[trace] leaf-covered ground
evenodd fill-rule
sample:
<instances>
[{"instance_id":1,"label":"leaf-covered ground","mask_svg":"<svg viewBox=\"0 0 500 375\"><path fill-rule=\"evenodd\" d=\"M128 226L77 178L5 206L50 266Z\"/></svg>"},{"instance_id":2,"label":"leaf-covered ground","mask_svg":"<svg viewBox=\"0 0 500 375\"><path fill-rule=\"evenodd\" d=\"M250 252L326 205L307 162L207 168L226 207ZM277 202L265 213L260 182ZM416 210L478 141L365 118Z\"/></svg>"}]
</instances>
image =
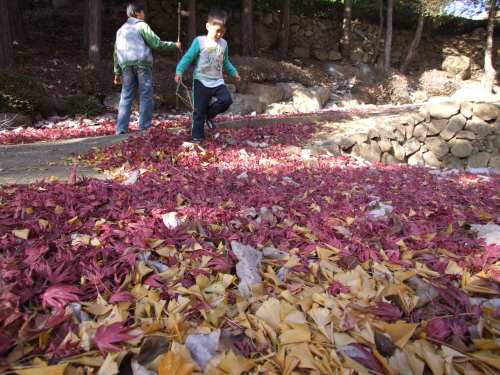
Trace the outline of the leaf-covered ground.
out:
<instances>
[{"instance_id":1,"label":"leaf-covered ground","mask_svg":"<svg viewBox=\"0 0 500 375\"><path fill-rule=\"evenodd\" d=\"M187 132L176 134L161 128L117 145L74 157L71 161L116 177L110 182L71 179L66 183L3 187L0 191L0 233L2 294L0 300L0 358L2 371L22 374L189 374L194 371L215 374L495 374L499 372L500 300L499 267L500 247L485 233L499 231L500 177L446 172L415 167L372 164L345 157L313 157L287 146L300 146L319 130L315 123L211 132L202 149L190 144Z\"/></svg>"}]
</instances>

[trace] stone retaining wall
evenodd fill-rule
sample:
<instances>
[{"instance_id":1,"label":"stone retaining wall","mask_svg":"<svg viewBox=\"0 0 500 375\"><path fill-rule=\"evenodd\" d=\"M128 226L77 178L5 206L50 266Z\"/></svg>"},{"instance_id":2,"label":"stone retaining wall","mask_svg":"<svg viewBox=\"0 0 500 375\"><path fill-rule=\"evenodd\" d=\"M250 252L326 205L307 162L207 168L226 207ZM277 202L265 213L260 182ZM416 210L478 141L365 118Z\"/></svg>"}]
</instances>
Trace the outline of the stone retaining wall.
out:
<instances>
[{"instance_id":1,"label":"stone retaining wall","mask_svg":"<svg viewBox=\"0 0 500 375\"><path fill-rule=\"evenodd\" d=\"M487 103L455 102L443 102L423 105L418 112L411 113L394 122L368 129L365 133L321 135L317 137L316 144L312 150L312 154L319 155L326 152L336 155L353 155L369 161L391 164L406 163L413 165L424 165L430 167L440 167L464 170L468 168L485 168L489 167L500 170L500 107L494 104Z\"/></svg>"},{"instance_id":2,"label":"stone retaining wall","mask_svg":"<svg viewBox=\"0 0 500 375\"><path fill-rule=\"evenodd\" d=\"M297 15L291 15L289 50L290 55L297 58L313 57L321 61L331 61L340 60L339 45L341 34L341 22L313 18ZM457 56L462 55L472 58L472 71L482 69L482 61L484 53L485 30L478 29L470 35L452 36L441 36L430 33L424 34L413 62L412 70L424 70L440 69L446 56ZM170 40L177 40L177 2L173 1L151 0L144 0L147 8L147 22L158 32L160 36ZM351 43L351 63L367 62L373 52L379 25L367 24L354 20L352 24ZM254 40L256 48L261 49L273 48L277 42L280 20L279 12L266 13L254 11ZM394 30L391 58L392 64L396 65L403 59L414 36L413 30ZM228 14L230 20L228 29L225 37L229 42L233 54L238 50L234 48L240 44L241 28L241 12L229 9L224 9ZM205 4L197 3L197 31L201 35L206 33L205 25L209 9ZM383 55L385 31L378 51ZM185 31L185 17L183 17L183 30ZM496 57L496 64L500 65L500 60Z\"/></svg>"}]
</instances>

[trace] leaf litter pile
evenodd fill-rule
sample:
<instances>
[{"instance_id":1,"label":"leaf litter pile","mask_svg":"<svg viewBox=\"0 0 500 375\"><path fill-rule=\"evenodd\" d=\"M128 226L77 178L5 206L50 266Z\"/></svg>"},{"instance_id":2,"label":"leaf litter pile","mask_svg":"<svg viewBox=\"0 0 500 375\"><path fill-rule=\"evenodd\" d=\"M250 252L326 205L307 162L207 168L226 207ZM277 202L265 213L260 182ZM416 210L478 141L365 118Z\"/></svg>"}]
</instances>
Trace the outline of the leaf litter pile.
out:
<instances>
[{"instance_id":1,"label":"leaf litter pile","mask_svg":"<svg viewBox=\"0 0 500 375\"><path fill-rule=\"evenodd\" d=\"M500 178L414 167L373 164L346 157L314 156L299 147L318 130L315 123L281 125L254 129L222 130L208 139L201 148L190 143L187 133L175 134L159 129L122 143L72 158L72 162L115 176L111 181L77 180L73 172L67 183L40 183L30 186L7 186L0 190L1 299L0 304L0 373L55 375L94 374L375 374L498 374L500 370L500 190Z\"/></svg>"}]
</instances>

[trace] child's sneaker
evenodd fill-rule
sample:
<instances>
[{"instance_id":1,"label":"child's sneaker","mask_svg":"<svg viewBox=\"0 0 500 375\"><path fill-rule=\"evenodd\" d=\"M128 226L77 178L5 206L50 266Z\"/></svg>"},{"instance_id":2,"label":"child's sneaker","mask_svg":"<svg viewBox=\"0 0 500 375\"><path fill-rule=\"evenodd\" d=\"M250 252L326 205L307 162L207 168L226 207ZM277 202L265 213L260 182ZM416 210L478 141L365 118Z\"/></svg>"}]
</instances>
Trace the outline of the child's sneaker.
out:
<instances>
[{"instance_id":1,"label":"child's sneaker","mask_svg":"<svg viewBox=\"0 0 500 375\"><path fill-rule=\"evenodd\" d=\"M214 130L216 129L216 125L213 121L213 119L208 119L210 118L206 117L206 123L209 129Z\"/></svg>"},{"instance_id":2,"label":"child's sneaker","mask_svg":"<svg viewBox=\"0 0 500 375\"><path fill-rule=\"evenodd\" d=\"M203 139L197 138L195 139L193 139L193 143L199 146L201 146L203 142Z\"/></svg>"}]
</instances>

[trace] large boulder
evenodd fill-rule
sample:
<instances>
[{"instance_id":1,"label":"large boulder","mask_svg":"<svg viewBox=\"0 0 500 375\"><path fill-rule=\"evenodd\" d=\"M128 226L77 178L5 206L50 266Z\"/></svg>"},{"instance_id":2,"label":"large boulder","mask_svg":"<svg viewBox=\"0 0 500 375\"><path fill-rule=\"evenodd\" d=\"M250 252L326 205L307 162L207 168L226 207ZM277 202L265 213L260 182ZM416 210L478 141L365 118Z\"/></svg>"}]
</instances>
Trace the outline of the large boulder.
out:
<instances>
[{"instance_id":1,"label":"large boulder","mask_svg":"<svg viewBox=\"0 0 500 375\"><path fill-rule=\"evenodd\" d=\"M292 98L293 98L293 94L295 90L302 89L305 87L300 83L295 83L291 82L293 83L277 83L277 86L282 88L283 90L283 95L282 100L288 100Z\"/></svg>"},{"instance_id":2,"label":"large boulder","mask_svg":"<svg viewBox=\"0 0 500 375\"><path fill-rule=\"evenodd\" d=\"M429 149L435 155L439 158L442 158L449 153L449 147L445 141L440 137L428 137L425 142L425 144Z\"/></svg>"},{"instance_id":3,"label":"large boulder","mask_svg":"<svg viewBox=\"0 0 500 375\"><path fill-rule=\"evenodd\" d=\"M348 136L340 135L335 135L332 139L335 143L339 145L339 147L343 150L347 150L351 147L356 144L356 140L353 138Z\"/></svg>"},{"instance_id":4,"label":"large boulder","mask_svg":"<svg viewBox=\"0 0 500 375\"><path fill-rule=\"evenodd\" d=\"M465 162L457 157L457 156L449 154L445 156L442 160L443 167L446 168L452 169L465 170Z\"/></svg>"},{"instance_id":5,"label":"large boulder","mask_svg":"<svg viewBox=\"0 0 500 375\"><path fill-rule=\"evenodd\" d=\"M378 144L382 152L388 152L392 150L392 144L386 136L385 134L381 134L380 137L380 141L379 139Z\"/></svg>"},{"instance_id":6,"label":"large boulder","mask_svg":"<svg viewBox=\"0 0 500 375\"><path fill-rule=\"evenodd\" d=\"M408 164L411 165L419 165L423 166L425 162L423 157L423 153L420 151L419 151L415 153L408 158Z\"/></svg>"},{"instance_id":7,"label":"large boulder","mask_svg":"<svg viewBox=\"0 0 500 375\"><path fill-rule=\"evenodd\" d=\"M303 113L312 112L322 109L324 104L328 101L330 92L327 88L323 87L312 87L312 88L296 90L293 95L293 100L294 106L298 111Z\"/></svg>"},{"instance_id":8,"label":"large boulder","mask_svg":"<svg viewBox=\"0 0 500 375\"><path fill-rule=\"evenodd\" d=\"M485 121L495 120L500 117L500 107L497 105L489 103L475 103L473 106L473 115L476 116Z\"/></svg>"},{"instance_id":9,"label":"large boulder","mask_svg":"<svg viewBox=\"0 0 500 375\"><path fill-rule=\"evenodd\" d=\"M262 104L256 96L247 94L239 94L235 93L230 95L234 101L226 113L231 113L245 115L250 114L254 112L257 114L261 114L263 111Z\"/></svg>"},{"instance_id":10,"label":"large boulder","mask_svg":"<svg viewBox=\"0 0 500 375\"><path fill-rule=\"evenodd\" d=\"M404 149L399 142L395 141L392 141L393 151L394 157L398 160L402 162L404 161L406 155Z\"/></svg>"},{"instance_id":11,"label":"large boulder","mask_svg":"<svg viewBox=\"0 0 500 375\"><path fill-rule=\"evenodd\" d=\"M324 61L328 59L328 53L326 50L322 49L312 49L310 53L312 57L313 57L319 60L320 61Z\"/></svg>"},{"instance_id":12,"label":"large boulder","mask_svg":"<svg viewBox=\"0 0 500 375\"><path fill-rule=\"evenodd\" d=\"M438 158L437 157L432 151L429 151L423 154L423 156L425 166L432 167L440 168L442 165Z\"/></svg>"},{"instance_id":13,"label":"large boulder","mask_svg":"<svg viewBox=\"0 0 500 375\"><path fill-rule=\"evenodd\" d=\"M412 138L408 140L403 144L403 149L406 155L407 156L408 156L420 150L421 146L420 142L415 138Z\"/></svg>"},{"instance_id":14,"label":"large boulder","mask_svg":"<svg viewBox=\"0 0 500 375\"><path fill-rule=\"evenodd\" d=\"M299 47L295 47L293 51L295 56L296 57L300 59L301 58L303 59L311 57L310 56L310 50L306 48Z\"/></svg>"},{"instance_id":15,"label":"large boulder","mask_svg":"<svg viewBox=\"0 0 500 375\"><path fill-rule=\"evenodd\" d=\"M342 80L346 79L346 73L344 68L342 65L334 63L323 63L323 66L327 73L337 79Z\"/></svg>"},{"instance_id":16,"label":"large boulder","mask_svg":"<svg viewBox=\"0 0 500 375\"><path fill-rule=\"evenodd\" d=\"M456 115L449 119L447 126L440 132L441 139L442 138L445 140L449 140L454 137L457 133L463 129L466 123L466 118L460 114Z\"/></svg>"},{"instance_id":17,"label":"large boulder","mask_svg":"<svg viewBox=\"0 0 500 375\"><path fill-rule=\"evenodd\" d=\"M489 167L496 170L500 170L500 156L495 156L497 157L492 157L489 159L488 166Z\"/></svg>"},{"instance_id":18,"label":"large boulder","mask_svg":"<svg viewBox=\"0 0 500 375\"><path fill-rule=\"evenodd\" d=\"M374 76L374 75L369 65L361 62L356 65L360 72L360 76L359 78L363 81L367 83L369 83L373 82Z\"/></svg>"},{"instance_id":19,"label":"large boulder","mask_svg":"<svg viewBox=\"0 0 500 375\"><path fill-rule=\"evenodd\" d=\"M425 141L426 138L428 134L428 129L429 127L427 123L422 123L416 126L415 127L413 133L413 137L417 139L421 142Z\"/></svg>"},{"instance_id":20,"label":"large boulder","mask_svg":"<svg viewBox=\"0 0 500 375\"><path fill-rule=\"evenodd\" d=\"M470 156L473 150L473 147L470 141L463 139L457 139L454 144L451 148L451 153L455 156L459 158L464 158Z\"/></svg>"},{"instance_id":21,"label":"large boulder","mask_svg":"<svg viewBox=\"0 0 500 375\"><path fill-rule=\"evenodd\" d=\"M438 102L430 104L430 116L435 118L442 119L446 119L451 117L456 114L460 111L460 102Z\"/></svg>"},{"instance_id":22,"label":"large boulder","mask_svg":"<svg viewBox=\"0 0 500 375\"><path fill-rule=\"evenodd\" d=\"M248 83L245 88L243 94L250 94L256 96L264 105L268 105L274 103L281 102L283 98L284 93L284 89L280 86L266 85L254 83Z\"/></svg>"},{"instance_id":23,"label":"large boulder","mask_svg":"<svg viewBox=\"0 0 500 375\"><path fill-rule=\"evenodd\" d=\"M471 65L470 58L465 56L454 56L448 55L444 60L442 64L442 70L453 74L459 76L463 80L470 78L471 74Z\"/></svg>"},{"instance_id":24,"label":"large boulder","mask_svg":"<svg viewBox=\"0 0 500 375\"><path fill-rule=\"evenodd\" d=\"M361 158L368 161L375 162L380 162L382 153L379 147L375 141L369 144L365 143L357 144L353 147L352 154Z\"/></svg>"},{"instance_id":25,"label":"large boulder","mask_svg":"<svg viewBox=\"0 0 500 375\"><path fill-rule=\"evenodd\" d=\"M468 168L486 168L488 165L488 161L489 163L490 156L488 153L484 152L481 152L474 154L469 157L467 163Z\"/></svg>"},{"instance_id":26,"label":"large boulder","mask_svg":"<svg viewBox=\"0 0 500 375\"><path fill-rule=\"evenodd\" d=\"M473 118L469 120L468 120L465 126L465 129L477 135L486 136L487 136L493 133L492 128L489 124L482 120L478 118Z\"/></svg>"},{"instance_id":27,"label":"large boulder","mask_svg":"<svg viewBox=\"0 0 500 375\"><path fill-rule=\"evenodd\" d=\"M430 136L438 134L445 128L448 123L448 119L432 119L432 120L429 124L428 132L428 136Z\"/></svg>"},{"instance_id":28,"label":"large boulder","mask_svg":"<svg viewBox=\"0 0 500 375\"><path fill-rule=\"evenodd\" d=\"M272 48L276 43L278 39L278 31L265 25L265 24L257 22L258 23L254 23L253 30L253 34L255 47L259 49L262 48Z\"/></svg>"},{"instance_id":29,"label":"large boulder","mask_svg":"<svg viewBox=\"0 0 500 375\"><path fill-rule=\"evenodd\" d=\"M31 119L18 113L19 114L5 113L0 113L0 120L1 130L13 129L19 127L31 127L32 123Z\"/></svg>"},{"instance_id":30,"label":"large boulder","mask_svg":"<svg viewBox=\"0 0 500 375\"><path fill-rule=\"evenodd\" d=\"M328 56L329 60L334 61L341 60L342 58L342 57L341 53L336 51L331 50L328 52Z\"/></svg>"}]
</instances>

